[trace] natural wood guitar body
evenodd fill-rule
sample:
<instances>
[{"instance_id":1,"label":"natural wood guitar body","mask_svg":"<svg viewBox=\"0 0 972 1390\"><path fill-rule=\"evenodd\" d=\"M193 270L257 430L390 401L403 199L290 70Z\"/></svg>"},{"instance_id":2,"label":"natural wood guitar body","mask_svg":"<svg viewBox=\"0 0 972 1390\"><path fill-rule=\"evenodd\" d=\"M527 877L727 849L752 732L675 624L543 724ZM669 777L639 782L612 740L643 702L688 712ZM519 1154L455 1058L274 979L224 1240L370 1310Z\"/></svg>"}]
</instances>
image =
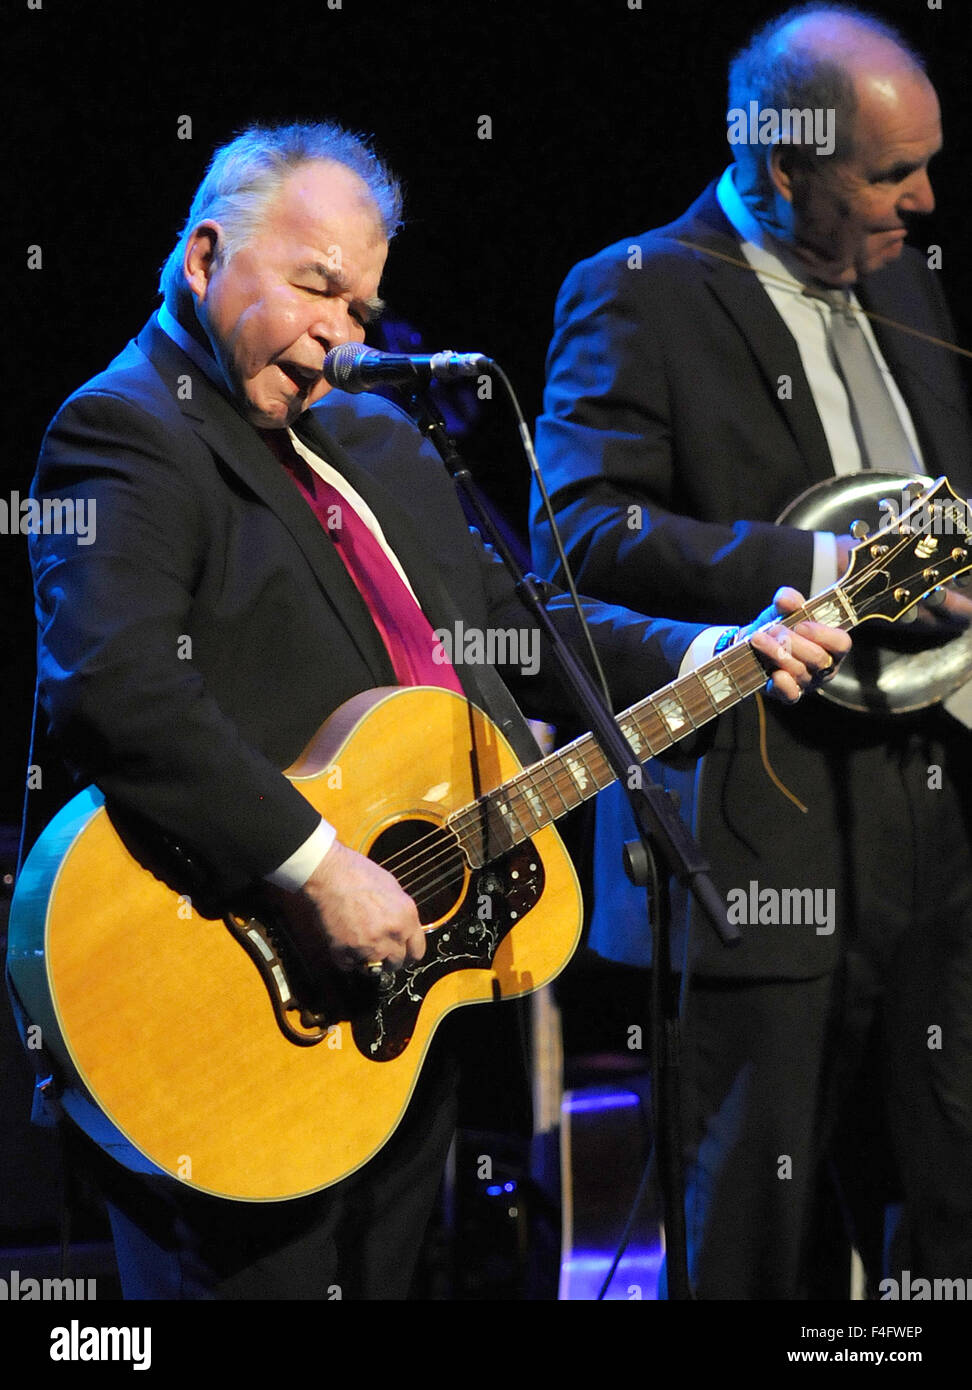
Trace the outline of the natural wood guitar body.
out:
<instances>
[{"instance_id":1,"label":"natural wood guitar body","mask_svg":"<svg viewBox=\"0 0 972 1390\"><path fill-rule=\"evenodd\" d=\"M368 1057L376 986L355 981L368 1028L361 1050L350 1015L331 1017L317 1045L301 1046L279 1028L266 984L223 920L207 920L130 856L97 796L88 791L69 804L45 833L23 871L11 939L11 970L21 997L72 1092L88 1093L120 1133L159 1169L203 1191L240 1199L267 1200L295 1197L332 1184L364 1164L389 1137L404 1112L433 1033L445 1014L461 1004L523 994L553 979L571 956L580 930L580 901L574 870L553 826L539 831L515 857L537 867L537 902L513 920L490 958L490 930L503 925L502 887L494 867L454 874L442 892L454 909L428 933L426 962L395 977L397 988L424 992L407 1045L385 1061ZM516 773L521 765L489 718L449 691L419 688L368 692L336 712L289 775L347 845L367 854L388 827L428 829Z\"/></svg>"}]
</instances>

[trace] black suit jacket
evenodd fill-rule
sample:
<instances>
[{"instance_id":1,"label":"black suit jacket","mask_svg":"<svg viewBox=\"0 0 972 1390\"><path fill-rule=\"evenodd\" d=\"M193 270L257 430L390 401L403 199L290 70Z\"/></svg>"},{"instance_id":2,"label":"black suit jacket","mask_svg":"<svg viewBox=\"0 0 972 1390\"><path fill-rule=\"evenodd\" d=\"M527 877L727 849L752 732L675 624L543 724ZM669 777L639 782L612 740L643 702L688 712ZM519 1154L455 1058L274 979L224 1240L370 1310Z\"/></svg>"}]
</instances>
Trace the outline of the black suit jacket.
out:
<instances>
[{"instance_id":1,"label":"black suit jacket","mask_svg":"<svg viewBox=\"0 0 972 1390\"><path fill-rule=\"evenodd\" d=\"M152 320L112 365L64 403L43 441L34 495L83 498L95 506L95 543L85 546L66 536L36 536L31 540L39 620L39 696L53 736L84 781L96 781L115 807L143 819L206 866L219 892L229 892L277 868L309 836L318 816L279 769L289 765L328 715L357 691L396 682L379 635L334 546L281 465L222 393ZM529 624L508 576L468 527L443 467L403 414L383 400L334 394L299 420L298 433L346 477L375 512L433 627L518 628ZM669 678L697 629L591 604L595 634L625 704ZM534 746L505 682L512 684L530 713L558 716L558 685L545 661L537 678L472 665L458 668L466 692L499 723L524 759L534 757ZM559 623L570 633L574 622L559 597L550 598Z\"/></svg>"},{"instance_id":2,"label":"black suit jacket","mask_svg":"<svg viewBox=\"0 0 972 1390\"><path fill-rule=\"evenodd\" d=\"M537 432L538 451L580 588L591 594L696 621L741 622L760 610L782 583L807 591L811 575L812 536L773 522L788 502L835 471L795 341L753 273L706 254L706 250L742 259L739 239L720 209L713 184L681 219L657 231L613 245L570 271L557 302L544 406ZM817 884L841 887L848 854L873 851L844 798L848 780L899 734L807 699L794 709L769 708L768 748L775 770L810 809L805 817L772 786L759 763L757 717L752 703L721 719L712 754L678 788L723 892L753 881L778 888ZM962 381L951 353L876 322L875 334L915 421L929 474L946 473L962 496L972 496L972 433ZM642 903L618 873L610 837L627 823L614 793L601 796L594 944L608 955L642 964L649 956ZM836 957L838 933L828 936L749 926L742 950L728 954L706 944L701 964L715 973L805 976L827 969ZM937 278L911 250L857 290L864 306L945 340L954 334ZM557 560L534 498L532 525L535 559L541 573L556 576ZM946 717L930 711L924 725Z\"/></svg>"}]
</instances>

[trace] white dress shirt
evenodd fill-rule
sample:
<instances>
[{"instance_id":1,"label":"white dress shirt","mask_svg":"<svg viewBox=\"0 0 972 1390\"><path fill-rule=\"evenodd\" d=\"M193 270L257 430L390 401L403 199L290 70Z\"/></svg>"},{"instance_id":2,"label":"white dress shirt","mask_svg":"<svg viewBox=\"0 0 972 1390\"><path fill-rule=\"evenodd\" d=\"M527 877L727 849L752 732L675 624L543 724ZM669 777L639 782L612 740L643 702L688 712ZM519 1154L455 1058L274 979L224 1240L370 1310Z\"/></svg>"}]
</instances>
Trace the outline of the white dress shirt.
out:
<instances>
[{"instance_id":1,"label":"white dress shirt","mask_svg":"<svg viewBox=\"0 0 972 1390\"><path fill-rule=\"evenodd\" d=\"M734 186L732 165L724 173L717 187L717 198L727 218L742 239L742 251L794 339L829 448L835 476L860 472L863 466L845 385L832 359L828 342L829 316L835 311L824 301L802 293L808 278L806 268L785 246L762 227L745 204ZM859 312L857 320L875 358L919 467L922 457L913 421L881 352L867 316ZM811 597L839 579L836 535L815 531ZM861 310L855 295L850 293L851 307Z\"/></svg>"}]
</instances>

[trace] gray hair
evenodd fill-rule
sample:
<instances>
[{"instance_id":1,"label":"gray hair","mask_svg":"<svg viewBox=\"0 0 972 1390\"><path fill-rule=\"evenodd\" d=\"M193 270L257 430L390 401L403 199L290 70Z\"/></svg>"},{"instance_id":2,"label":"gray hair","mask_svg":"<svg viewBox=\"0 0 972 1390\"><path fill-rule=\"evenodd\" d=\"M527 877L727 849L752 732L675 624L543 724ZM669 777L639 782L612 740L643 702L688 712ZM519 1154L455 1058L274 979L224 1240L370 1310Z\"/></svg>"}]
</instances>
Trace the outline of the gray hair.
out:
<instances>
[{"instance_id":1,"label":"gray hair","mask_svg":"<svg viewBox=\"0 0 972 1390\"><path fill-rule=\"evenodd\" d=\"M796 20L820 17L852 19L861 29L890 41L921 72L926 68L922 57L912 50L898 31L884 21L851 5L807 3L790 9L763 26L733 58L729 67L728 108L748 110L752 100L759 110L833 110L836 140L833 156L839 162L852 154L857 103L853 81L837 50L834 56L820 54L819 44L796 33L783 32ZM740 142L734 149L737 162L756 162L761 185L768 179L764 163L756 146ZM815 159L813 148L794 146L796 156L809 160Z\"/></svg>"},{"instance_id":2,"label":"gray hair","mask_svg":"<svg viewBox=\"0 0 972 1390\"><path fill-rule=\"evenodd\" d=\"M173 307L184 285L183 264L186 243L193 229L203 220L219 221L225 232L219 251L224 263L259 231L267 216L268 207L289 175L301 165L315 161L340 164L362 179L373 202L377 220L388 241L401 226L402 194L397 179L377 156L365 138L332 123L294 124L277 127L251 126L215 152L197 190L180 236L161 270L159 289L169 307Z\"/></svg>"}]
</instances>

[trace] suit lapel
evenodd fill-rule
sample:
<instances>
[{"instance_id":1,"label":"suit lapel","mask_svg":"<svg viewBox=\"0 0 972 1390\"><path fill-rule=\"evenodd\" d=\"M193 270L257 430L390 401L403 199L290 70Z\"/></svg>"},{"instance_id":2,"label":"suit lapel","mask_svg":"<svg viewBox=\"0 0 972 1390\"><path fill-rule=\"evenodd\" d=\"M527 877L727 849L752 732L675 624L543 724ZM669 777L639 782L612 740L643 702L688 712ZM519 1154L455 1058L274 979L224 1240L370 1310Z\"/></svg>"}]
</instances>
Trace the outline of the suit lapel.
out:
<instances>
[{"instance_id":1,"label":"suit lapel","mask_svg":"<svg viewBox=\"0 0 972 1390\"><path fill-rule=\"evenodd\" d=\"M288 474L257 434L195 363L152 320L136 341L166 381L185 416L220 461L281 520L306 559L326 599L373 674L376 685L395 683L391 664L368 609L332 543ZM187 392L178 388L188 377L191 384L189 399L180 399Z\"/></svg>"},{"instance_id":2,"label":"suit lapel","mask_svg":"<svg viewBox=\"0 0 972 1390\"><path fill-rule=\"evenodd\" d=\"M806 470L808 484L833 476L833 468L826 437L813 401L796 342L752 270L722 262L719 255L745 260L737 234L721 210L713 184L680 220L665 229L665 234L705 248L692 253L709 268L709 289L738 328L765 381L769 400L775 402L794 440L797 452ZM791 399L780 399L780 377L786 375L792 383ZM705 254L707 249L719 254L711 256Z\"/></svg>"}]
</instances>

